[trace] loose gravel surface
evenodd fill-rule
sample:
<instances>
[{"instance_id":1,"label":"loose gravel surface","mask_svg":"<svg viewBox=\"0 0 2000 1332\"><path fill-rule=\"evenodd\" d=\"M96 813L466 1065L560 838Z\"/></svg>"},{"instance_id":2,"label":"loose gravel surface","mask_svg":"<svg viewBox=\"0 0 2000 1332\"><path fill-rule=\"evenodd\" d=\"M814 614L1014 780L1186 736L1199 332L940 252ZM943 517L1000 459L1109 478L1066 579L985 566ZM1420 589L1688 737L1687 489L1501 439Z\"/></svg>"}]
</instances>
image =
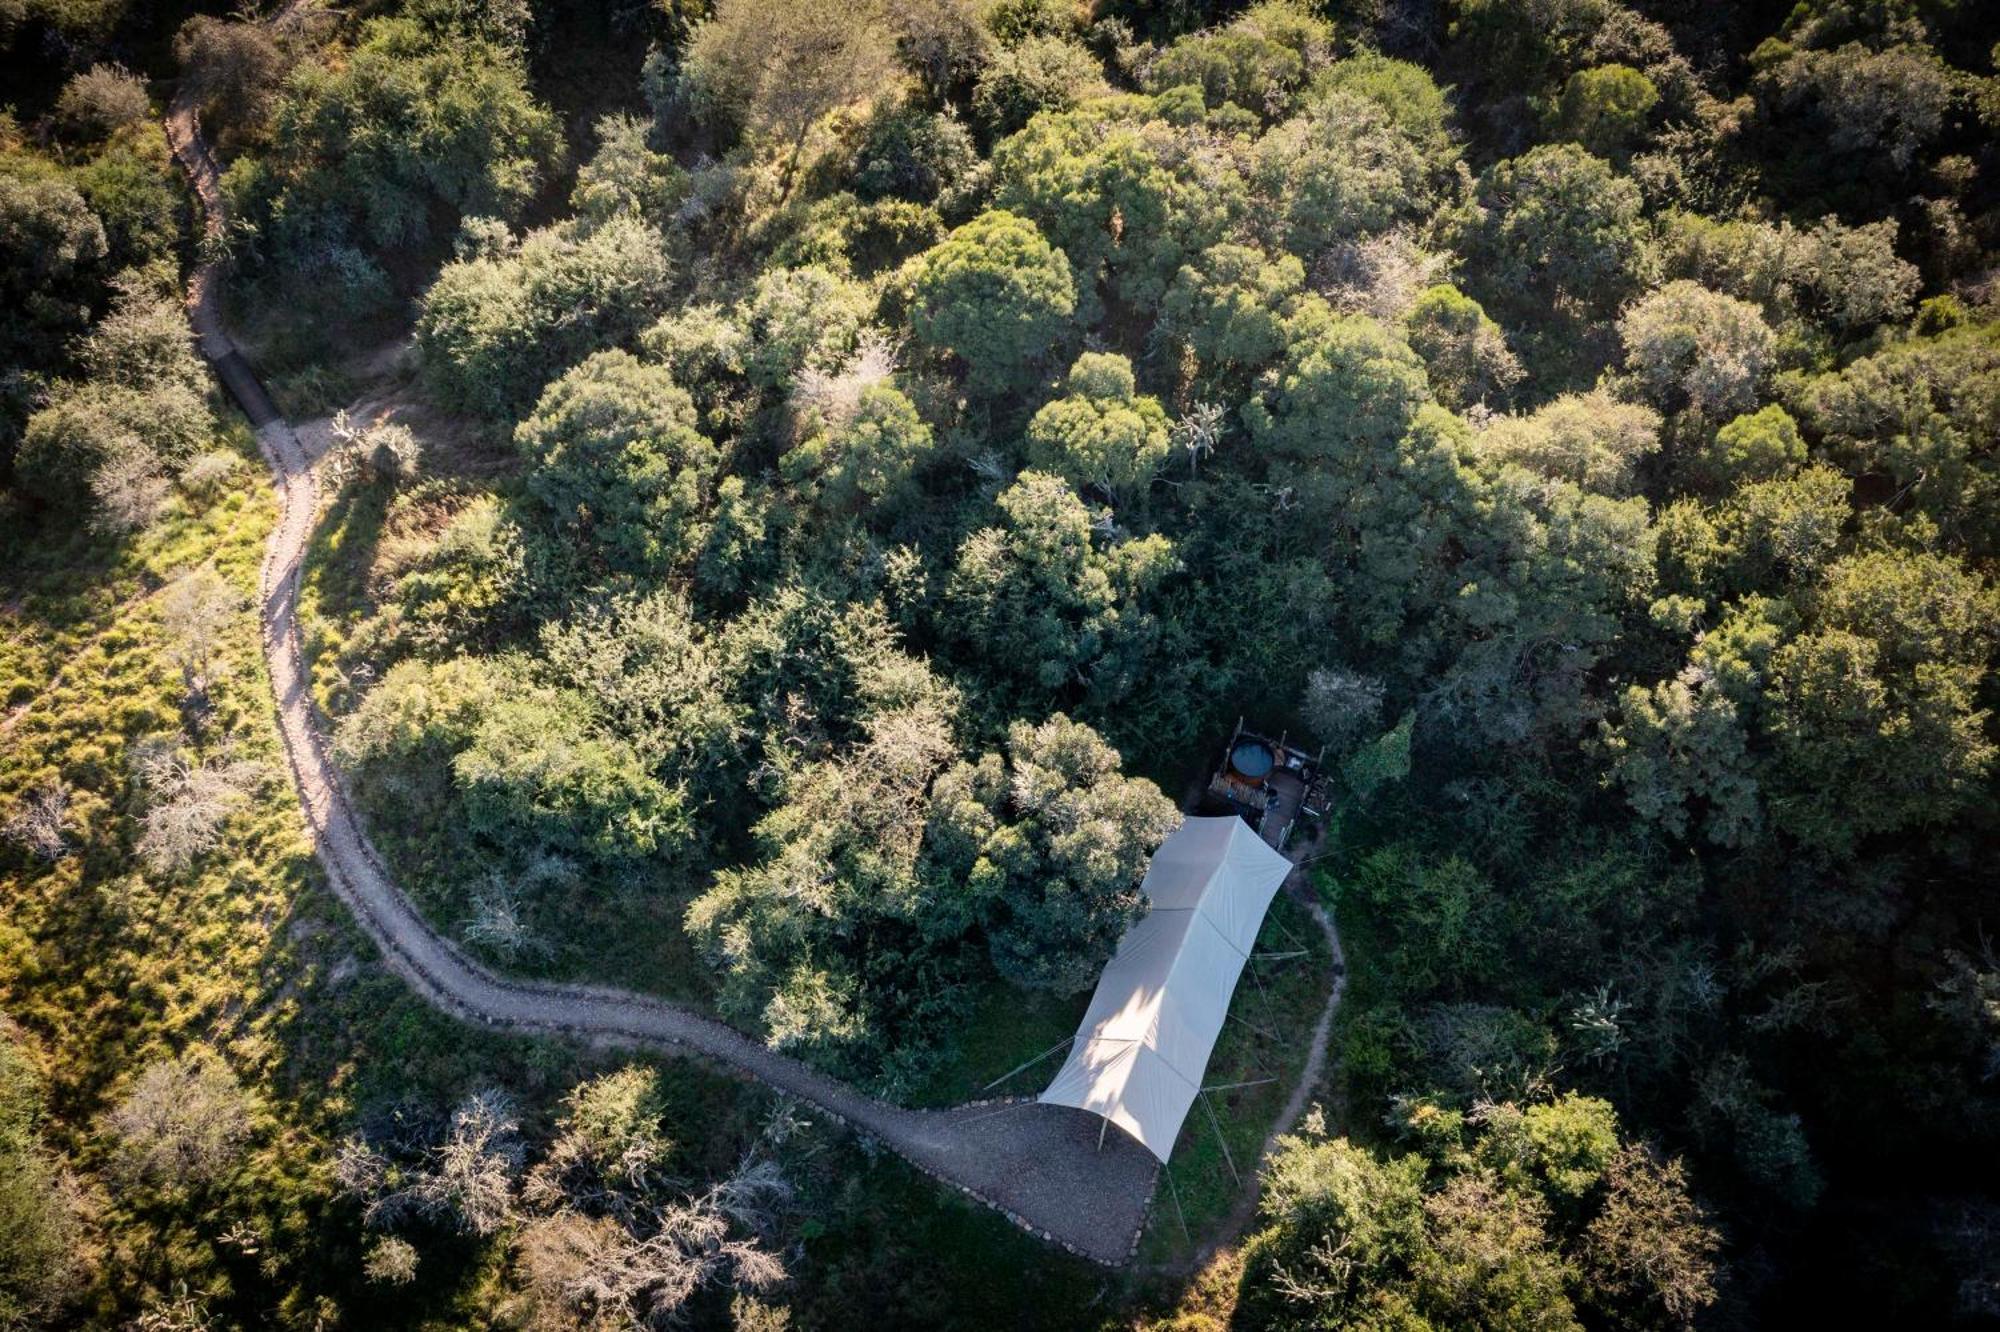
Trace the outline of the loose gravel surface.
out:
<instances>
[{"instance_id":1,"label":"loose gravel surface","mask_svg":"<svg viewBox=\"0 0 2000 1332\"><path fill-rule=\"evenodd\" d=\"M331 887L380 949L386 962L429 1002L468 1021L502 1029L704 1055L811 1104L881 1142L922 1170L1006 1214L1013 1222L1076 1253L1110 1265L1130 1259L1155 1186L1158 1166L1149 1152L1121 1132L1100 1135L1100 1120L1084 1111L1029 1102L975 1104L937 1112L891 1106L767 1048L722 1023L653 997L608 988L520 981L495 975L430 928L395 884L352 808L325 740L303 663L296 610L301 567L320 507L313 460L222 327L217 298L218 269L204 262L189 283L189 313L205 357L252 421L280 502L280 520L269 538L259 595L262 635L284 751L313 842ZM203 205L210 235L221 230L219 173L189 105L178 100L169 115L168 136ZM1281 1129L1301 1110L1323 1057L1331 1004L1317 1031L1308 1070Z\"/></svg>"}]
</instances>

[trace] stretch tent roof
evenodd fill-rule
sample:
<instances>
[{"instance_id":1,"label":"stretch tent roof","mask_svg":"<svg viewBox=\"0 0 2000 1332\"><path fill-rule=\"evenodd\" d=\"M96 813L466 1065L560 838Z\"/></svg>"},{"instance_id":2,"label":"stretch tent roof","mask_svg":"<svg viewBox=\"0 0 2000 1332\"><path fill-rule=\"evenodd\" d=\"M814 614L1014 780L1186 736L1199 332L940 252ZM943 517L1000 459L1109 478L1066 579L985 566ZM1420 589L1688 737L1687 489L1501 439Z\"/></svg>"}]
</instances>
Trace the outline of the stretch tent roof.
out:
<instances>
[{"instance_id":1,"label":"stretch tent roof","mask_svg":"<svg viewBox=\"0 0 2000 1332\"><path fill-rule=\"evenodd\" d=\"M1089 1110L1126 1130L1165 1163L1196 1095L1244 963L1253 947L1270 901L1291 869L1290 863L1237 816L1188 818L1156 851L1141 888L1152 909L1127 935L1104 971L1065 1063L1039 1100Z\"/></svg>"}]
</instances>

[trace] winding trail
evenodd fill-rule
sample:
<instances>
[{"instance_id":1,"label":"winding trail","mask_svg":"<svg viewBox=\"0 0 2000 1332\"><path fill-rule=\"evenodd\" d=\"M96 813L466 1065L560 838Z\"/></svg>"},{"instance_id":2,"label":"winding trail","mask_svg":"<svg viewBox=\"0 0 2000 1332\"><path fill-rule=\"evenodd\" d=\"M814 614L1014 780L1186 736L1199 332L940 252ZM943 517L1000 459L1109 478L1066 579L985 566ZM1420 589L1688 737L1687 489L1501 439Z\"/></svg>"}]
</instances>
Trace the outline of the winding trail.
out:
<instances>
[{"instance_id":1,"label":"winding trail","mask_svg":"<svg viewBox=\"0 0 2000 1332\"><path fill-rule=\"evenodd\" d=\"M492 973L429 927L398 887L359 822L326 743L303 661L297 607L302 562L317 519L320 497L312 459L229 337L220 316L218 263L206 256L190 278L188 309L205 358L248 417L270 470L280 509L262 567L259 603L262 638L282 745L314 847L330 886L393 968L429 1003L462 1019L498 1029L702 1055L813 1105L895 1151L923 1172L1005 1213L1014 1223L1081 1256L1116 1266L1134 1253L1158 1175L1153 1156L1123 1133L1099 1138L1099 1120L1083 1111L1039 1104L969 1105L936 1112L888 1105L758 1043L724 1024L657 998L610 988L516 980ZM220 172L184 95L168 112L167 137L198 195L210 246L223 232ZM1316 1082L1339 984L1317 1029L1305 1076L1275 1133L1289 1126ZM1322 912L1320 919L1338 958L1338 939Z\"/></svg>"}]
</instances>

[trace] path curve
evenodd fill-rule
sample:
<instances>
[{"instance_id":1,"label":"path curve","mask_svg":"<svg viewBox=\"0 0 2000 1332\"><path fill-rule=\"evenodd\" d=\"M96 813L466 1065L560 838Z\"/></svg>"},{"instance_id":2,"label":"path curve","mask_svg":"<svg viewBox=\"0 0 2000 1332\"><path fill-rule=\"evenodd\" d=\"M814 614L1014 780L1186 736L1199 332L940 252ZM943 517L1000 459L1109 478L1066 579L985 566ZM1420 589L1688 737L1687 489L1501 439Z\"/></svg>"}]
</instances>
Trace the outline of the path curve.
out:
<instances>
[{"instance_id":1,"label":"path curve","mask_svg":"<svg viewBox=\"0 0 2000 1332\"><path fill-rule=\"evenodd\" d=\"M655 997L604 987L525 981L497 976L432 929L397 887L353 809L326 743L303 661L297 606L302 565L321 501L312 461L223 327L218 289L222 271L212 256L223 229L220 172L185 94L176 98L167 118L168 141L196 191L204 216L204 257L190 278L187 307L204 356L253 424L279 503L279 520L268 541L259 596L261 633L282 745L314 847L332 889L399 975L426 1001L448 1013L492 1028L703 1055L819 1108L892 1149L925 1173L1000 1211L1016 1224L1081 1256L1108 1264L1125 1263L1134 1253L1156 1182L1157 1166L1150 1153L1123 1133L1100 1139L1096 1117L1071 1108L1016 1102L927 1111L892 1106L766 1047L722 1023ZM1317 1031L1307 1077L1316 1080L1332 1006ZM1301 1109L1310 1086L1303 1082L1292 1098Z\"/></svg>"}]
</instances>

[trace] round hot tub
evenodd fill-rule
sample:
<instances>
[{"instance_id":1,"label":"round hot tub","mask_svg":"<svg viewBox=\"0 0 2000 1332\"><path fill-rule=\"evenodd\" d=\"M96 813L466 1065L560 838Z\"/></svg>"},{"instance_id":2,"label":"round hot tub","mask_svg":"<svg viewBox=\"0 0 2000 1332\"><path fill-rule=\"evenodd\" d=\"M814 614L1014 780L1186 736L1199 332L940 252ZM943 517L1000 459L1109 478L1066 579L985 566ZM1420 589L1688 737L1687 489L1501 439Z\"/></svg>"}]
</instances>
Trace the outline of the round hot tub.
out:
<instances>
[{"instance_id":1,"label":"round hot tub","mask_svg":"<svg viewBox=\"0 0 2000 1332\"><path fill-rule=\"evenodd\" d=\"M1246 740L1236 745L1230 753L1230 768L1241 777L1254 782L1260 782L1271 774L1275 764L1275 757L1270 746L1260 741Z\"/></svg>"}]
</instances>

